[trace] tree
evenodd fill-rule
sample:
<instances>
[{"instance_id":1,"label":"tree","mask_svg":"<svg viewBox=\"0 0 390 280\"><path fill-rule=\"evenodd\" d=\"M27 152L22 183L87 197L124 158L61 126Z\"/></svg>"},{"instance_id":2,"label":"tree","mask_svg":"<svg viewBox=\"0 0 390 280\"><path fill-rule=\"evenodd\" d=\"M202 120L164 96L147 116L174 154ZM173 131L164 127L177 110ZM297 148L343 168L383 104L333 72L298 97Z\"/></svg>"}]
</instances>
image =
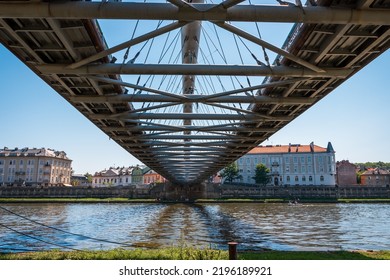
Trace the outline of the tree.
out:
<instances>
[{"instance_id":1,"label":"tree","mask_svg":"<svg viewBox=\"0 0 390 280\"><path fill-rule=\"evenodd\" d=\"M266 186L271 180L270 176L267 174L271 171L263 164L258 164L257 166L256 164L255 175L253 178L255 180L256 184L260 184L261 185Z\"/></svg>"},{"instance_id":2,"label":"tree","mask_svg":"<svg viewBox=\"0 0 390 280\"><path fill-rule=\"evenodd\" d=\"M92 181L93 177L92 179L93 176L87 172L87 173L84 174L84 175L87 179L88 183L92 183Z\"/></svg>"},{"instance_id":3,"label":"tree","mask_svg":"<svg viewBox=\"0 0 390 280\"><path fill-rule=\"evenodd\" d=\"M224 180L230 183L237 179L241 179L242 177L243 176L239 174L239 170L237 164L234 162L224 168L220 174L221 177L226 179Z\"/></svg>"}]
</instances>

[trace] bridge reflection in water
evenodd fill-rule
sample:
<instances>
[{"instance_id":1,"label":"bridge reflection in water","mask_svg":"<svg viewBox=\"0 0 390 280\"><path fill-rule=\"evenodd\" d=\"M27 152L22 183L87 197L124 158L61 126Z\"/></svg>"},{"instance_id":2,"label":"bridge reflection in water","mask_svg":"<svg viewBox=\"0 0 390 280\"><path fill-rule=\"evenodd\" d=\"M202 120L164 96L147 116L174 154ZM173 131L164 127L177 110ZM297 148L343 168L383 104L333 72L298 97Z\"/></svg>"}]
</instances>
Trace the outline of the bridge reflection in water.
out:
<instances>
[{"instance_id":1,"label":"bridge reflection in water","mask_svg":"<svg viewBox=\"0 0 390 280\"><path fill-rule=\"evenodd\" d=\"M284 204L125 204L15 204L1 206L20 215L51 227L47 228L1 209L1 223L7 227L0 227L0 251L15 251L46 250L61 247L96 250L121 247L132 248L158 248L179 245L227 249L227 242L234 240L239 243L239 250L261 250L265 249L282 250L317 250L388 249L390 245L390 236L386 233L390 227L390 208L384 204L303 204L292 206ZM115 244L102 241L107 239ZM37 240L47 240L49 244ZM67 232L80 234L73 235Z\"/></svg>"}]
</instances>

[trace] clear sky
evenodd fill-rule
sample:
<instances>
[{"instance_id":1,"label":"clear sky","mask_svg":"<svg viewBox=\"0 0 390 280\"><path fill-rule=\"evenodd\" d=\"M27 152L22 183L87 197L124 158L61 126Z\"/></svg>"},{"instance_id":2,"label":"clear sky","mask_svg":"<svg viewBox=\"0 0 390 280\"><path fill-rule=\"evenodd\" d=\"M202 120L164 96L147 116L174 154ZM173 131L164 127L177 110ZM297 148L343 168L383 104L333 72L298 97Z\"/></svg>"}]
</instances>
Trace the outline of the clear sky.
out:
<instances>
[{"instance_id":1,"label":"clear sky","mask_svg":"<svg viewBox=\"0 0 390 280\"><path fill-rule=\"evenodd\" d=\"M95 172L111 166L128 166L140 163L95 126L31 71L19 61L6 49L0 44L0 96L1 100L0 119L0 147L43 147L65 151L73 161L72 165L75 173ZM325 147L330 140L336 152L336 160L347 159L352 162L379 161L390 162L390 109L390 90L387 84L389 77L390 50L381 56L303 114L263 143L264 145L293 143L308 144L313 141L317 145ZM124 27L113 29L111 25L103 23L102 27L109 46L129 39L119 39ZM280 42L284 41L286 34L281 35L270 28L264 28L263 38L280 46Z\"/></svg>"}]
</instances>

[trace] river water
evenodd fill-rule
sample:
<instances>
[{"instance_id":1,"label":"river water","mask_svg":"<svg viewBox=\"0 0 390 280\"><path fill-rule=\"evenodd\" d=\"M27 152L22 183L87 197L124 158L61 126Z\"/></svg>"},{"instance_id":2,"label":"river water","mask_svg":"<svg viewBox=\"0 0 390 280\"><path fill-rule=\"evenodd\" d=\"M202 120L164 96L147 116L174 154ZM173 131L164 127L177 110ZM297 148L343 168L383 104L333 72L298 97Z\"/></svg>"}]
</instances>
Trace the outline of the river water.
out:
<instances>
[{"instance_id":1,"label":"river water","mask_svg":"<svg viewBox=\"0 0 390 280\"><path fill-rule=\"evenodd\" d=\"M390 204L302 204L294 205L267 203L255 204L251 203L223 204L113 204L107 203L85 204L43 204L0 204L0 252L35 251L53 249L107 249L120 247L129 248L159 248L174 245L194 246L198 248L210 248L227 249L227 241L237 241L239 250L261 250L265 249L282 250L349 250L360 249L373 250L390 249Z\"/></svg>"}]
</instances>

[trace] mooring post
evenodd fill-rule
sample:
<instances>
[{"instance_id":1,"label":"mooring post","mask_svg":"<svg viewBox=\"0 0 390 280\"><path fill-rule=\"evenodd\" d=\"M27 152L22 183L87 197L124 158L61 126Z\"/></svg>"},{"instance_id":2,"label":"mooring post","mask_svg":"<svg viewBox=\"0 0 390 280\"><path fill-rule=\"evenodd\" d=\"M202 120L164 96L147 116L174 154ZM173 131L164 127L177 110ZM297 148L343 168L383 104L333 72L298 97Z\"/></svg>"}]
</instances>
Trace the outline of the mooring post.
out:
<instances>
[{"instance_id":1,"label":"mooring post","mask_svg":"<svg viewBox=\"0 0 390 280\"><path fill-rule=\"evenodd\" d=\"M233 242L228 242L229 248L229 260L237 260L237 244L239 243L231 241Z\"/></svg>"}]
</instances>

